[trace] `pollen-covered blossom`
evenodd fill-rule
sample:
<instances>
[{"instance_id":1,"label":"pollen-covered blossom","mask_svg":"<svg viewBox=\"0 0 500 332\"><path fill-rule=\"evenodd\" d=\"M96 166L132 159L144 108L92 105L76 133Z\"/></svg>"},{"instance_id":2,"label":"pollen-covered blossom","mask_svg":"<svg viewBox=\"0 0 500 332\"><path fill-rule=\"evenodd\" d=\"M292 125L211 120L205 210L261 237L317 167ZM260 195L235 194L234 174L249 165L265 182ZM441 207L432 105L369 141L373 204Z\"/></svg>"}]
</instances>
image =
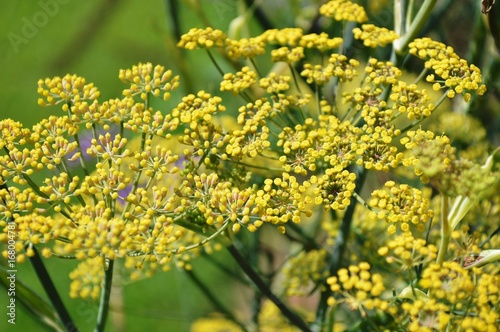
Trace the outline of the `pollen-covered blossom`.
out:
<instances>
[{"instance_id":1,"label":"pollen-covered blossom","mask_svg":"<svg viewBox=\"0 0 500 332\"><path fill-rule=\"evenodd\" d=\"M258 37L248 38L243 38L238 40L226 39L226 47L225 51L228 57L232 59L248 58L252 58L265 53L265 43L262 37Z\"/></svg>"},{"instance_id":2,"label":"pollen-covered blossom","mask_svg":"<svg viewBox=\"0 0 500 332\"><path fill-rule=\"evenodd\" d=\"M311 176L310 181L312 184L316 184L318 186L314 189L315 199L315 203L319 205L324 205L326 208L334 210L344 210L350 203L355 187L356 174L352 173L347 170L338 171L331 168L325 169L325 174L321 176Z\"/></svg>"},{"instance_id":3,"label":"pollen-covered blossom","mask_svg":"<svg viewBox=\"0 0 500 332\"><path fill-rule=\"evenodd\" d=\"M291 64L297 63L304 58L304 48L300 46L291 48L284 46L279 48L278 48L271 51L271 61L276 62L285 62Z\"/></svg>"},{"instance_id":4,"label":"pollen-covered blossom","mask_svg":"<svg viewBox=\"0 0 500 332\"><path fill-rule=\"evenodd\" d=\"M212 121L213 116L227 109L223 106L221 97L217 96L213 96L205 91L201 90L196 95L190 94L182 98L182 101L164 118L170 130L174 130L181 126L186 126L184 133L178 137L179 141L185 144L195 147L194 153L203 156L209 153L214 144L216 145L222 138L220 130L216 130L216 127Z\"/></svg>"},{"instance_id":5,"label":"pollen-covered blossom","mask_svg":"<svg viewBox=\"0 0 500 332\"><path fill-rule=\"evenodd\" d=\"M220 91L232 91L235 95L243 91L255 83L256 81L257 74L253 71L248 66L244 66L242 69L235 74L230 73L226 73L223 78L223 80L220 84Z\"/></svg>"},{"instance_id":6,"label":"pollen-covered blossom","mask_svg":"<svg viewBox=\"0 0 500 332\"><path fill-rule=\"evenodd\" d=\"M300 40L299 45L306 48L313 48L318 50L322 52L332 49L337 48L343 43L343 39L339 37L330 38L328 34L323 32L319 34L312 33L312 34L303 35Z\"/></svg>"},{"instance_id":7,"label":"pollen-covered blossom","mask_svg":"<svg viewBox=\"0 0 500 332\"><path fill-rule=\"evenodd\" d=\"M328 299L329 306L337 306L343 303L347 305L350 310L358 310L363 316L367 316L367 311L376 310L386 311L389 302L380 298L385 289L383 278L379 273L370 273L370 264L366 262L362 262L357 265L351 265L347 268L343 268L338 271L337 276L332 276L327 279L327 282L334 295Z\"/></svg>"},{"instance_id":8,"label":"pollen-covered blossom","mask_svg":"<svg viewBox=\"0 0 500 332\"><path fill-rule=\"evenodd\" d=\"M263 89L268 93L279 93L288 90L290 86L291 77L286 75L279 75L273 72L271 72L268 76L260 79L259 82L259 86Z\"/></svg>"},{"instance_id":9,"label":"pollen-covered blossom","mask_svg":"<svg viewBox=\"0 0 500 332\"><path fill-rule=\"evenodd\" d=\"M125 83L130 83L130 88L124 90L123 95L127 97L131 97L139 94L142 100L146 100L147 93L150 93L157 97L164 91L162 98L167 101L170 97L170 91L175 90L179 85L179 76L172 77L172 70L167 70L162 66L158 65L153 68L152 63L140 63L135 65L130 69L125 70L121 69L119 73L119 78Z\"/></svg>"},{"instance_id":10,"label":"pollen-covered blossom","mask_svg":"<svg viewBox=\"0 0 500 332\"><path fill-rule=\"evenodd\" d=\"M319 86L326 84L331 77L338 77L343 82L352 80L357 74L357 70L355 69L360 63L354 59L349 59L344 55L334 53L330 56L328 65L315 65L308 63L304 64L304 69L300 73L301 76L305 77L307 83L314 83Z\"/></svg>"},{"instance_id":11,"label":"pollen-covered blossom","mask_svg":"<svg viewBox=\"0 0 500 332\"><path fill-rule=\"evenodd\" d=\"M434 104L429 102L430 101L430 97L425 89L419 90L416 84L408 84L399 80L397 84L393 85L390 99L394 102L393 109L401 113L406 113L408 119L413 120L418 120L431 115L431 113L434 109Z\"/></svg>"},{"instance_id":12,"label":"pollen-covered blossom","mask_svg":"<svg viewBox=\"0 0 500 332\"><path fill-rule=\"evenodd\" d=\"M261 152L270 146L269 137L269 128L266 124L266 119L272 111L272 106L268 101L262 100L257 100L253 103L249 103L245 106L240 107L237 121L241 128L234 129L226 136L225 141L228 143L225 148L225 154L223 157L225 160L229 156L235 157L247 155L253 158L257 156Z\"/></svg>"},{"instance_id":13,"label":"pollen-covered blossom","mask_svg":"<svg viewBox=\"0 0 500 332\"><path fill-rule=\"evenodd\" d=\"M308 150L308 155L327 165L338 170L343 169L350 165L358 156L357 152L360 148L359 138L361 134L361 129L355 126L348 121L340 121L337 117L330 115L325 115L320 117L319 128L316 135L319 141L314 148Z\"/></svg>"},{"instance_id":14,"label":"pollen-covered blossom","mask_svg":"<svg viewBox=\"0 0 500 332\"><path fill-rule=\"evenodd\" d=\"M93 83L86 84L86 80L84 78L74 75L68 74L62 78L57 76L51 79L39 80L38 83L38 94L41 96L38 100L38 104L42 106L49 105L54 105L60 103L74 103L86 100L96 100L100 95L99 90L95 87Z\"/></svg>"},{"instance_id":15,"label":"pollen-covered blossom","mask_svg":"<svg viewBox=\"0 0 500 332\"><path fill-rule=\"evenodd\" d=\"M356 88L351 91L347 91L342 93L342 103L347 105L348 103L352 107L357 111L376 113L378 114L386 111L381 111L386 108L387 102L381 98L382 90L381 88L375 88L368 86L361 88ZM374 122L367 122L370 126L374 126ZM367 116L367 114L363 114L363 118ZM370 116L373 118L375 116Z\"/></svg>"},{"instance_id":16,"label":"pollen-covered blossom","mask_svg":"<svg viewBox=\"0 0 500 332\"><path fill-rule=\"evenodd\" d=\"M495 331L498 326L498 319L500 319L500 314L494 310L495 305L498 304L500 279L499 275L489 274L478 269L468 270L464 268L457 262L445 262L441 265L437 264L431 264L422 272L422 276L419 282L419 286L427 290L430 298L429 302L439 303L448 315L448 319L443 326L448 326L456 329L467 328L476 331L480 330L487 331ZM412 314L413 325L421 325L426 321L424 319L428 313L423 314ZM465 317L459 313L465 311L470 314ZM450 313L449 308L453 308ZM415 303L409 306L415 306Z\"/></svg>"},{"instance_id":17,"label":"pollen-covered blossom","mask_svg":"<svg viewBox=\"0 0 500 332\"><path fill-rule=\"evenodd\" d=\"M373 209L370 213L370 218L374 220L384 220L389 223L388 232L392 234L396 233L398 224L404 235L412 235L411 225L414 225L418 231L423 231L425 223L429 222L433 215L433 211L431 210L429 201L420 190L411 187L405 184L396 185L395 181L389 181L385 183L385 189L376 190L372 192L372 198L368 201L369 206Z\"/></svg>"},{"instance_id":18,"label":"pollen-covered blossom","mask_svg":"<svg viewBox=\"0 0 500 332\"><path fill-rule=\"evenodd\" d=\"M372 82L376 85L385 84L391 84L393 85L397 83L398 79L402 75L402 71L398 68L391 62L380 61L374 58L370 58L366 67L365 68L366 76L364 81L368 83Z\"/></svg>"},{"instance_id":19,"label":"pollen-covered blossom","mask_svg":"<svg viewBox=\"0 0 500 332\"><path fill-rule=\"evenodd\" d=\"M314 65L306 63L303 70L301 71L300 75L306 78L306 82L310 84L314 83L319 86L326 84L332 76L333 74L332 70L334 66L327 66L325 67L321 65Z\"/></svg>"},{"instance_id":20,"label":"pollen-covered blossom","mask_svg":"<svg viewBox=\"0 0 500 332\"><path fill-rule=\"evenodd\" d=\"M177 44L177 46L185 49L192 50L198 48L205 48L218 47L223 46L225 42L227 37L223 31L209 27L204 29L194 28L190 29L187 33L181 36L181 40Z\"/></svg>"},{"instance_id":21,"label":"pollen-covered blossom","mask_svg":"<svg viewBox=\"0 0 500 332\"><path fill-rule=\"evenodd\" d=\"M281 177L277 177L273 179L268 178L264 182L264 187L256 192L256 204L262 208L265 212L261 217L262 221L281 226L278 228L281 232L285 231L284 225L290 221L297 223L301 221L303 216L310 216L312 213L309 207L312 200L308 192L310 185L307 181L300 183L296 177L284 172Z\"/></svg>"},{"instance_id":22,"label":"pollen-covered blossom","mask_svg":"<svg viewBox=\"0 0 500 332\"><path fill-rule=\"evenodd\" d=\"M383 27L378 27L372 24L364 24L359 28L354 28L353 30L354 38L357 39L362 40L365 46L375 48L379 46L383 47L391 43L400 37L393 31Z\"/></svg>"},{"instance_id":23,"label":"pollen-covered blossom","mask_svg":"<svg viewBox=\"0 0 500 332\"><path fill-rule=\"evenodd\" d=\"M297 174L306 175L308 171L314 171L316 168L315 162L317 157L308 153L312 149L316 150L316 133L313 128L316 126L316 122L311 119L307 119L304 125L297 124L294 129L287 127L283 128L282 132L278 136L279 140L277 146L283 147L283 155L278 159L282 164L283 169L287 172L292 172Z\"/></svg>"},{"instance_id":24,"label":"pollen-covered blossom","mask_svg":"<svg viewBox=\"0 0 500 332\"><path fill-rule=\"evenodd\" d=\"M355 59L349 59L344 55L333 53L329 59L329 65L334 66L331 70L333 74L332 75L339 78L342 82L351 80L358 75L356 69L359 65L359 61Z\"/></svg>"},{"instance_id":25,"label":"pollen-covered blossom","mask_svg":"<svg viewBox=\"0 0 500 332\"><path fill-rule=\"evenodd\" d=\"M431 244L427 244L425 240L411 236L413 235L403 235L395 238L395 239L388 241L387 245L379 248L378 253L385 258L387 263L399 265L401 270L410 270L417 266L429 263L435 259L437 255L437 247Z\"/></svg>"},{"instance_id":26,"label":"pollen-covered blossom","mask_svg":"<svg viewBox=\"0 0 500 332\"><path fill-rule=\"evenodd\" d=\"M434 83L433 90L438 90L444 88L448 89L447 96L452 99L456 93L463 94L465 101L469 100L472 92L482 95L486 92L486 87L482 82L482 76L480 70L477 66L468 64L466 60L460 58L454 51L452 47L444 45L429 38L418 38L409 44L409 52L425 61L425 67L433 70L437 76L443 79L437 79L433 74L427 75L426 81Z\"/></svg>"},{"instance_id":27,"label":"pollen-covered blossom","mask_svg":"<svg viewBox=\"0 0 500 332\"><path fill-rule=\"evenodd\" d=\"M344 0L331 0L320 7L320 14L321 14L327 17L331 17L338 21L342 21L344 20L351 21L355 21L359 23L366 22L368 18L365 11L363 7L357 4L350 1Z\"/></svg>"},{"instance_id":28,"label":"pollen-covered blossom","mask_svg":"<svg viewBox=\"0 0 500 332\"><path fill-rule=\"evenodd\" d=\"M399 152L397 147L392 144L393 137L400 135L400 130L395 128L396 127L388 125L382 120L379 125L373 127L367 124L363 125L363 133L360 138L361 141L356 152L361 158L357 160L357 165L362 165L367 169L374 169L374 170L387 172L392 168L398 167L402 161L404 156L402 152ZM378 114L383 117L383 112Z\"/></svg>"},{"instance_id":29,"label":"pollen-covered blossom","mask_svg":"<svg viewBox=\"0 0 500 332\"><path fill-rule=\"evenodd\" d=\"M270 29L261 34L262 39L266 41L267 43L272 44L277 44L283 46L287 46L294 47L298 46L299 42L303 35L303 30L299 28L286 28L282 29Z\"/></svg>"}]
</instances>

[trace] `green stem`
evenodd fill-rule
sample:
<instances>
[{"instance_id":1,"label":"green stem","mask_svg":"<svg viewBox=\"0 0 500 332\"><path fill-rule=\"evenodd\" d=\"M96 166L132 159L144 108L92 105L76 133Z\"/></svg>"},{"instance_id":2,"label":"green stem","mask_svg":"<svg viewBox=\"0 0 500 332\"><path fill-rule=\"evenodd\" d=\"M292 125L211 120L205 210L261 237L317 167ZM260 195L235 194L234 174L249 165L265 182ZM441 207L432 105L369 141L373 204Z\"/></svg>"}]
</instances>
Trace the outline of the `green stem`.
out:
<instances>
[{"instance_id":1,"label":"green stem","mask_svg":"<svg viewBox=\"0 0 500 332\"><path fill-rule=\"evenodd\" d=\"M234 245L230 244L227 248L229 252L233 257L241 268L245 273L252 281L261 293L274 303L278 307L281 312L290 322L292 324L300 329L305 332L311 331L309 327L304 320L291 310L273 293L269 287L260 276L247 261L237 249Z\"/></svg>"},{"instance_id":2,"label":"green stem","mask_svg":"<svg viewBox=\"0 0 500 332\"><path fill-rule=\"evenodd\" d=\"M78 329L71 318L53 282L42 260L39 255L35 246L30 247L34 251L34 256L28 258L30 261L40 282L53 306L56 311L59 318L66 331L77 332Z\"/></svg>"},{"instance_id":3,"label":"green stem","mask_svg":"<svg viewBox=\"0 0 500 332\"><path fill-rule=\"evenodd\" d=\"M423 4L420 7L417 14L411 23L408 30L402 35L400 39L394 41L394 49L397 54L401 55L406 53L409 43L415 39L422 28L427 21L434 7L438 0L425 0Z\"/></svg>"},{"instance_id":4,"label":"green stem","mask_svg":"<svg viewBox=\"0 0 500 332\"><path fill-rule=\"evenodd\" d=\"M442 264L446 255L450 239L451 231L449 222L448 218L449 206L448 198L445 194L441 194L441 230L440 228L441 242L439 248L437 260L437 264Z\"/></svg>"},{"instance_id":5,"label":"green stem","mask_svg":"<svg viewBox=\"0 0 500 332\"><path fill-rule=\"evenodd\" d=\"M104 331L105 325L107 320L109 309L109 304L113 275L113 270L114 260L108 260L108 265L105 271L104 281L102 289L96 326L93 332L100 332Z\"/></svg>"},{"instance_id":6,"label":"green stem","mask_svg":"<svg viewBox=\"0 0 500 332\"><path fill-rule=\"evenodd\" d=\"M221 67L220 67L212 53L209 49L206 49L207 52L212 62L218 71L221 75L223 78L225 74Z\"/></svg>"}]
</instances>

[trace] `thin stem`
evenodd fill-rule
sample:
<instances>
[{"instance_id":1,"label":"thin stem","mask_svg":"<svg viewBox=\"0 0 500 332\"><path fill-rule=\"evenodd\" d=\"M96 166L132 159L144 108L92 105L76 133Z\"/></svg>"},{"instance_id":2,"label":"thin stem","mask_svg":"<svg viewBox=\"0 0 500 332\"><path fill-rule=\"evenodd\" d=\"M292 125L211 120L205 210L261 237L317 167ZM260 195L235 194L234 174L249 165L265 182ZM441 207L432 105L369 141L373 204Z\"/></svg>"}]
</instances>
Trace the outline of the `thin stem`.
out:
<instances>
[{"instance_id":1,"label":"thin stem","mask_svg":"<svg viewBox=\"0 0 500 332\"><path fill-rule=\"evenodd\" d=\"M225 73L224 72L217 62L215 58L209 49L206 49L207 52L212 62L218 71L221 75L223 78Z\"/></svg>"},{"instance_id":2,"label":"thin stem","mask_svg":"<svg viewBox=\"0 0 500 332\"><path fill-rule=\"evenodd\" d=\"M46 268L42 260L39 255L35 246L30 246L34 253L33 257L29 257L29 259L41 284L45 291L51 303L56 311L59 318L63 326L66 331L77 332L78 329L71 318L56 288L50 277Z\"/></svg>"},{"instance_id":3,"label":"thin stem","mask_svg":"<svg viewBox=\"0 0 500 332\"><path fill-rule=\"evenodd\" d=\"M440 228L441 241L438 252L437 263L439 264L443 263L445 257L447 252L450 236L451 231L449 222L448 218L449 206L448 198L445 194L441 194L441 230Z\"/></svg>"},{"instance_id":4,"label":"thin stem","mask_svg":"<svg viewBox=\"0 0 500 332\"><path fill-rule=\"evenodd\" d=\"M266 283L247 261L237 249L234 245L230 244L227 248L229 252L233 257L241 268L245 273L252 281L262 294L266 296L270 300L279 308L281 312L290 322L292 324L296 326L305 332L311 331L309 327L304 320L291 310L274 294Z\"/></svg>"},{"instance_id":5,"label":"thin stem","mask_svg":"<svg viewBox=\"0 0 500 332\"><path fill-rule=\"evenodd\" d=\"M102 289L96 326L94 330L96 332L100 332L104 331L105 325L107 320L109 309L109 302L111 293L111 289L113 276L113 272L114 260L107 260L108 265L105 271L104 282Z\"/></svg>"},{"instance_id":6,"label":"thin stem","mask_svg":"<svg viewBox=\"0 0 500 332\"><path fill-rule=\"evenodd\" d=\"M247 331L245 325L236 318L229 309L224 306L224 305L211 291L200 279L192 270L184 270L187 275L191 280L213 305L214 305L215 309L219 311L229 319L236 323L241 327L243 331Z\"/></svg>"}]
</instances>

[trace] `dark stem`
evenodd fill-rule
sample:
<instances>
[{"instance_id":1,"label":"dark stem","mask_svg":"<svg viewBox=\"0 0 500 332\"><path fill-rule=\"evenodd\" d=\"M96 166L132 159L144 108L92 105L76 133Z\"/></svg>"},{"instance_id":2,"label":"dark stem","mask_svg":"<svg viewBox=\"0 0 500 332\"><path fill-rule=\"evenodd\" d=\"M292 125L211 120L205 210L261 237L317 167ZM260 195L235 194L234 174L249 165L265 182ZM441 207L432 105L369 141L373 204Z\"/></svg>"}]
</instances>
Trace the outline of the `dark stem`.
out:
<instances>
[{"instance_id":1,"label":"dark stem","mask_svg":"<svg viewBox=\"0 0 500 332\"><path fill-rule=\"evenodd\" d=\"M107 320L109 309L109 304L113 275L113 270L114 260L107 260L108 264L107 269L105 269L104 283L102 289L96 326L94 332L100 332L104 331L105 325Z\"/></svg>"},{"instance_id":2,"label":"dark stem","mask_svg":"<svg viewBox=\"0 0 500 332\"><path fill-rule=\"evenodd\" d=\"M342 265L342 259L345 253L347 245L347 241L350 235L352 221L357 201L356 199L352 198L350 204L347 208L342 220L338 235L335 240L335 246L328 262L328 266L329 276L335 276ZM323 289L318 306L315 324L316 330L319 331L325 319L328 307L327 302L328 299L332 294L325 280L322 289ZM356 183L356 191L359 193L363 185L367 172L363 169L358 168Z\"/></svg>"},{"instance_id":3,"label":"dark stem","mask_svg":"<svg viewBox=\"0 0 500 332\"><path fill-rule=\"evenodd\" d=\"M309 327L297 314L293 312L271 291L269 287L260 276L247 261L237 249L234 245L227 246L227 248L230 253L236 261L241 268L263 295L273 302L280 310L283 315L294 325L301 329L302 331L309 332L311 331Z\"/></svg>"},{"instance_id":4,"label":"dark stem","mask_svg":"<svg viewBox=\"0 0 500 332\"><path fill-rule=\"evenodd\" d=\"M28 257L34 269L36 274L42 285L51 303L56 311L59 318L65 330L69 332L77 332L78 329L71 318L49 274L42 260L39 255L37 250L35 246L30 247L34 251L34 256Z\"/></svg>"},{"instance_id":5,"label":"dark stem","mask_svg":"<svg viewBox=\"0 0 500 332\"><path fill-rule=\"evenodd\" d=\"M246 327L233 315L231 311L226 308L222 302L218 300L216 296L210 290L200 279L193 271L189 270L185 270L185 272L191 280L203 293L206 297L215 307L215 309L219 311L229 319L236 323L241 327L243 331L247 331Z\"/></svg>"},{"instance_id":6,"label":"dark stem","mask_svg":"<svg viewBox=\"0 0 500 332\"><path fill-rule=\"evenodd\" d=\"M246 3L248 8L251 8L252 6L256 6L255 7L253 15L264 30L274 29L274 26L267 16L266 14L259 5L255 4L255 0L245 0Z\"/></svg>"}]
</instances>

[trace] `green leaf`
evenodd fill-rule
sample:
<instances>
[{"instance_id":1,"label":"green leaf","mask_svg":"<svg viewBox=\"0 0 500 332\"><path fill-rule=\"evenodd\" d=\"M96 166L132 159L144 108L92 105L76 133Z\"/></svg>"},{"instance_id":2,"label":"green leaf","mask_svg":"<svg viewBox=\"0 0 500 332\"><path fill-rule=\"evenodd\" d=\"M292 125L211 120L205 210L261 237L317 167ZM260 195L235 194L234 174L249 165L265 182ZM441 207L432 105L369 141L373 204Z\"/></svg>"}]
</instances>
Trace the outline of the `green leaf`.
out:
<instances>
[{"instance_id":1,"label":"green leaf","mask_svg":"<svg viewBox=\"0 0 500 332\"><path fill-rule=\"evenodd\" d=\"M15 281L15 298L16 302L19 301L24 308L35 318L43 324L55 331L59 331L64 332L64 329L57 319L57 315L53 308L38 295L21 281L16 278ZM7 279L10 275L4 267L0 267L0 284L8 290L10 286L10 280Z\"/></svg>"},{"instance_id":2,"label":"green leaf","mask_svg":"<svg viewBox=\"0 0 500 332\"><path fill-rule=\"evenodd\" d=\"M500 249L493 249L491 250L485 250L481 251L474 261L468 263L464 266L467 270L473 267L480 267L497 260L500 260Z\"/></svg>"}]
</instances>

